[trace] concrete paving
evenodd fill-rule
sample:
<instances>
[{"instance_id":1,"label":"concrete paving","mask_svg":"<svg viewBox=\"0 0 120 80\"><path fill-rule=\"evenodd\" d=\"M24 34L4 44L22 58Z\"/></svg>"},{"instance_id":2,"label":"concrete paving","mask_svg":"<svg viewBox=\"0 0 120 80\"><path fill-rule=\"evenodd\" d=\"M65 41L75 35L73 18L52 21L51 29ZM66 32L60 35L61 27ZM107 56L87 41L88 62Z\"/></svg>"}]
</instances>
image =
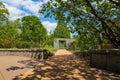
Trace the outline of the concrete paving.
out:
<instances>
[{"instance_id":1,"label":"concrete paving","mask_svg":"<svg viewBox=\"0 0 120 80\"><path fill-rule=\"evenodd\" d=\"M60 49L55 52L55 56L60 55L72 55L74 53L70 53L72 52L65 50L67 49Z\"/></svg>"},{"instance_id":2,"label":"concrete paving","mask_svg":"<svg viewBox=\"0 0 120 80\"><path fill-rule=\"evenodd\" d=\"M46 60L42 61L32 70L30 70L26 73L20 78L17 80L120 80L120 76L119 74L115 74L104 70L93 68L89 66L88 65L85 60L77 58L76 56L72 55L72 53L64 49L61 49L56 51L55 56L52 57Z\"/></svg>"},{"instance_id":3,"label":"concrete paving","mask_svg":"<svg viewBox=\"0 0 120 80\"><path fill-rule=\"evenodd\" d=\"M15 79L18 75L19 76L23 74L35 66L36 62L35 64L35 61L34 61L29 58L16 56L0 56L0 80L17 80Z\"/></svg>"},{"instance_id":4,"label":"concrete paving","mask_svg":"<svg viewBox=\"0 0 120 80\"><path fill-rule=\"evenodd\" d=\"M82 59L77 58L76 56L72 55L72 53L64 49L63 49L56 51L55 56L52 57L46 60L41 61L37 62L34 61L29 59L29 58L22 57L10 56L0 56L0 80L120 80L120 74L115 74L104 70L93 68L87 65L86 61L85 61ZM21 75L22 74L24 75Z\"/></svg>"}]
</instances>

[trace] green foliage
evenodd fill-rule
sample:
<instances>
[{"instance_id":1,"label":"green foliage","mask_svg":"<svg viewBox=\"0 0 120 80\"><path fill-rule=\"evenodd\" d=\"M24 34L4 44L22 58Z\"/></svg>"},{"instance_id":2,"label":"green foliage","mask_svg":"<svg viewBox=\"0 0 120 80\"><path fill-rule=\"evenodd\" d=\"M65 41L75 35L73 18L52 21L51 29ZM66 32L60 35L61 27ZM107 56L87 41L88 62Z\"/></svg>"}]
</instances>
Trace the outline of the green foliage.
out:
<instances>
[{"instance_id":1,"label":"green foliage","mask_svg":"<svg viewBox=\"0 0 120 80\"><path fill-rule=\"evenodd\" d=\"M99 48L97 47L98 43L98 38L96 38L94 34L94 37L92 33L92 35L90 34L88 34L84 35L86 34L82 34L76 37L77 48L81 50L86 50L95 49ZM93 40L93 38L94 38L94 39Z\"/></svg>"},{"instance_id":2,"label":"green foliage","mask_svg":"<svg viewBox=\"0 0 120 80\"><path fill-rule=\"evenodd\" d=\"M48 35L46 41L46 45L51 46L53 46L54 36L55 35L52 34Z\"/></svg>"},{"instance_id":3,"label":"green foliage","mask_svg":"<svg viewBox=\"0 0 120 80\"><path fill-rule=\"evenodd\" d=\"M115 1L109 0L79 0L81 1L69 0L66 1L62 0L49 0L47 3L43 4L43 7L41 11L40 9L40 13L44 14L46 18L47 17L53 17L58 20L62 20L61 19L69 25L71 29L71 32L76 32L79 34L77 35L85 34L85 35L89 33L95 34L96 33L100 34L100 32L103 36L103 38L107 38L112 44L118 48L120 48L120 26L116 23L115 19L120 17L120 4L119 2L114 0ZM89 35L87 38L89 39ZM96 37L97 38L98 34ZM95 36L90 36L93 37Z\"/></svg>"},{"instance_id":4,"label":"green foliage","mask_svg":"<svg viewBox=\"0 0 120 80\"><path fill-rule=\"evenodd\" d=\"M47 30L45 28L42 24L38 17L34 16L24 16L21 21L22 22L21 27L18 28L21 30L21 37L23 41L25 41L34 42L39 45L39 47L44 44L44 42L46 39L47 34Z\"/></svg>"},{"instance_id":5,"label":"green foliage","mask_svg":"<svg viewBox=\"0 0 120 80\"><path fill-rule=\"evenodd\" d=\"M18 40L16 43L16 48L34 48L35 46L35 44L33 42L21 41Z\"/></svg>"},{"instance_id":6,"label":"green foliage","mask_svg":"<svg viewBox=\"0 0 120 80\"><path fill-rule=\"evenodd\" d=\"M46 45L46 46L42 48L45 49L46 49L51 52L54 52L56 49L51 46Z\"/></svg>"},{"instance_id":7,"label":"green foliage","mask_svg":"<svg viewBox=\"0 0 120 80\"><path fill-rule=\"evenodd\" d=\"M0 24L1 22L1 21L8 20L9 13L8 10L2 2L0 2Z\"/></svg>"},{"instance_id":8,"label":"green foliage","mask_svg":"<svg viewBox=\"0 0 120 80\"><path fill-rule=\"evenodd\" d=\"M5 6L1 1L0 3L0 48L16 48L14 47L19 48L37 48L45 45L47 37L47 31L43 25L42 24L39 18L35 16L25 16L21 19L18 19L14 21L9 21L8 19L9 13Z\"/></svg>"},{"instance_id":9,"label":"green foliage","mask_svg":"<svg viewBox=\"0 0 120 80\"><path fill-rule=\"evenodd\" d=\"M45 49L48 50L48 55L49 57L54 56L54 52L57 50L51 46L47 46L49 45L46 46L41 49Z\"/></svg>"},{"instance_id":10,"label":"green foliage","mask_svg":"<svg viewBox=\"0 0 120 80\"><path fill-rule=\"evenodd\" d=\"M48 51L48 56L50 57L54 56L54 53L50 51Z\"/></svg>"},{"instance_id":11,"label":"green foliage","mask_svg":"<svg viewBox=\"0 0 120 80\"><path fill-rule=\"evenodd\" d=\"M58 23L58 24L54 32L54 37L57 38L70 38L70 32L63 21L61 19Z\"/></svg>"},{"instance_id":12,"label":"green foliage","mask_svg":"<svg viewBox=\"0 0 120 80\"><path fill-rule=\"evenodd\" d=\"M44 45L45 45L45 43L47 36L47 31L41 23L39 19L40 18L38 18L35 16L27 16L23 17L22 21L19 19L18 19L14 21L8 21L7 23L1 24L0 29L0 48L39 48Z\"/></svg>"},{"instance_id":13,"label":"green foliage","mask_svg":"<svg viewBox=\"0 0 120 80\"><path fill-rule=\"evenodd\" d=\"M1 26L0 29L0 47L3 48L9 48L17 46L15 45L17 44L15 44L17 39L19 35L16 27L14 22L10 21L8 23Z\"/></svg>"}]
</instances>

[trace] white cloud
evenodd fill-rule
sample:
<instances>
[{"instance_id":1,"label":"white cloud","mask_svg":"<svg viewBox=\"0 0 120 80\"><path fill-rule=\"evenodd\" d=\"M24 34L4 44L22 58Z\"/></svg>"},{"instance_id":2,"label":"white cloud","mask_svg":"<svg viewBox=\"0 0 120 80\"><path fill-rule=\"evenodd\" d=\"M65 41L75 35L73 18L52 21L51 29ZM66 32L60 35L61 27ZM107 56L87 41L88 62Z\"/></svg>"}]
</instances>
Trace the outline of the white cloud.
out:
<instances>
[{"instance_id":1,"label":"white cloud","mask_svg":"<svg viewBox=\"0 0 120 80\"><path fill-rule=\"evenodd\" d=\"M42 17L44 15L40 15L38 12L40 8L40 6L44 3L48 2L50 0L39 0L36 2L37 1L27 0L0 0L1 1L5 4L6 8L8 9L10 13L10 18L9 16L10 20L14 20L18 18L20 18L27 15L35 15L39 17ZM46 28L48 32L48 33L52 31L53 32L57 25L57 23L48 21L43 21L42 23Z\"/></svg>"},{"instance_id":2,"label":"white cloud","mask_svg":"<svg viewBox=\"0 0 120 80\"><path fill-rule=\"evenodd\" d=\"M18 16L18 18L26 15L31 15L29 14L35 15L39 17L40 15L38 12L40 8L40 6L44 3L42 1L38 0L37 2L30 0L0 0L1 1L5 4L10 13L10 19L12 19L12 20L17 18Z\"/></svg>"},{"instance_id":3,"label":"white cloud","mask_svg":"<svg viewBox=\"0 0 120 80\"><path fill-rule=\"evenodd\" d=\"M31 0L23 0L25 1L21 2L21 6L22 6L26 9L32 13L36 15L38 15L38 10L39 12L40 6L44 3L40 1L39 2L35 2Z\"/></svg>"},{"instance_id":4,"label":"white cloud","mask_svg":"<svg viewBox=\"0 0 120 80\"><path fill-rule=\"evenodd\" d=\"M57 23L48 21L43 21L42 23L46 28L48 32L52 32L51 31L53 32L57 25Z\"/></svg>"},{"instance_id":5,"label":"white cloud","mask_svg":"<svg viewBox=\"0 0 120 80\"><path fill-rule=\"evenodd\" d=\"M43 0L44 3L46 3L50 0Z\"/></svg>"},{"instance_id":6,"label":"white cloud","mask_svg":"<svg viewBox=\"0 0 120 80\"><path fill-rule=\"evenodd\" d=\"M29 13L27 13L24 11L12 6L8 5L9 4L4 3L7 9L9 10L10 14L9 18L12 20L16 20L14 19L19 18L21 17L28 14Z\"/></svg>"},{"instance_id":7,"label":"white cloud","mask_svg":"<svg viewBox=\"0 0 120 80\"><path fill-rule=\"evenodd\" d=\"M0 0L3 2L17 7L18 6L20 5L22 0L10 0L12 1L8 0Z\"/></svg>"}]
</instances>

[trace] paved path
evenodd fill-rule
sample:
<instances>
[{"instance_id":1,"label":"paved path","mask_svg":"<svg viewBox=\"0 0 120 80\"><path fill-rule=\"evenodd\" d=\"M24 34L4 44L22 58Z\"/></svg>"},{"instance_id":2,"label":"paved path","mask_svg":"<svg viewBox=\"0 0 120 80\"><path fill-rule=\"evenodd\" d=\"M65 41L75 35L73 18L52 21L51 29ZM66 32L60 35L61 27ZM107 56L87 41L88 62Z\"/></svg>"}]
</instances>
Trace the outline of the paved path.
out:
<instances>
[{"instance_id":1,"label":"paved path","mask_svg":"<svg viewBox=\"0 0 120 80\"><path fill-rule=\"evenodd\" d=\"M13 56L0 56L0 80L16 80L17 76L19 76L23 74L29 70L34 67L34 65L38 64L34 61L32 60L30 60L30 58L23 57Z\"/></svg>"},{"instance_id":2,"label":"paved path","mask_svg":"<svg viewBox=\"0 0 120 80\"><path fill-rule=\"evenodd\" d=\"M37 66L33 69L24 74L24 76L22 76L20 80L120 80L120 75L114 74L109 72L94 68L92 68L88 66L87 65L85 61L81 59L79 59L70 52L66 50L62 49L63 50L59 50L54 54L56 55L46 60L42 61L39 62L38 66Z\"/></svg>"},{"instance_id":3,"label":"paved path","mask_svg":"<svg viewBox=\"0 0 120 80\"><path fill-rule=\"evenodd\" d=\"M72 55L74 53L70 53L72 52L65 50L67 49L60 49L55 52L55 56L62 55Z\"/></svg>"}]
</instances>

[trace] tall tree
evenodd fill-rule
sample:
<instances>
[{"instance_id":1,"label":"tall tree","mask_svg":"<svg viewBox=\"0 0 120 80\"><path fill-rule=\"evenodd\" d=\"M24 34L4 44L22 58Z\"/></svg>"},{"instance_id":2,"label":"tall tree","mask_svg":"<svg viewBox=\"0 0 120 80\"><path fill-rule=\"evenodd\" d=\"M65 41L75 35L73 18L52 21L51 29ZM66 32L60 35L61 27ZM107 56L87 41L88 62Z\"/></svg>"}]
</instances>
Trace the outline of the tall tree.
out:
<instances>
[{"instance_id":1,"label":"tall tree","mask_svg":"<svg viewBox=\"0 0 120 80\"><path fill-rule=\"evenodd\" d=\"M120 8L119 4L120 4L119 0L87 0L66 0L68 1L62 0L51 0L44 4L42 10L40 12L44 14L46 18L47 17L53 17L58 20L62 19L71 26L71 30L73 31L77 31L77 32L79 35L83 33L89 32L99 33L106 37L116 48L120 48L120 25L115 22L117 17L118 19L120 16Z\"/></svg>"},{"instance_id":2,"label":"tall tree","mask_svg":"<svg viewBox=\"0 0 120 80\"><path fill-rule=\"evenodd\" d=\"M1 21L8 20L9 13L8 10L2 2L0 2L0 24L3 22Z\"/></svg>"},{"instance_id":3,"label":"tall tree","mask_svg":"<svg viewBox=\"0 0 120 80\"><path fill-rule=\"evenodd\" d=\"M70 38L70 32L67 27L63 20L59 20L61 21L58 21L58 24L54 32L54 37L57 38Z\"/></svg>"},{"instance_id":4,"label":"tall tree","mask_svg":"<svg viewBox=\"0 0 120 80\"><path fill-rule=\"evenodd\" d=\"M0 47L3 48L11 48L16 47L16 41L19 35L18 33L18 29L16 27L15 22L11 21L8 22L8 23L1 26L0 29Z\"/></svg>"},{"instance_id":5,"label":"tall tree","mask_svg":"<svg viewBox=\"0 0 120 80\"><path fill-rule=\"evenodd\" d=\"M47 34L47 30L45 28L42 24L39 18L35 16L24 16L21 21L22 22L21 27L20 26L22 40L30 42L39 43L37 44L42 44L46 39Z\"/></svg>"}]
</instances>

